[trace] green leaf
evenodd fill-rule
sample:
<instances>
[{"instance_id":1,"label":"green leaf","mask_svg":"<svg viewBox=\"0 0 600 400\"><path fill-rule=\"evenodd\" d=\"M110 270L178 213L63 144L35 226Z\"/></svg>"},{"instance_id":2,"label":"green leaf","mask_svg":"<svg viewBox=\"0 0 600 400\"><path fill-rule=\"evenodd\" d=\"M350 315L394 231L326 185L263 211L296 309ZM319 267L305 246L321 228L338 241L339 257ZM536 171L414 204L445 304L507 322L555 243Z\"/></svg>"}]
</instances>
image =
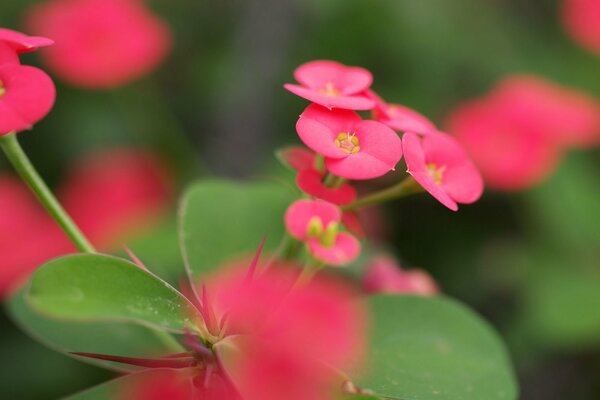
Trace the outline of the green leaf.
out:
<instances>
[{"instance_id":1,"label":"green leaf","mask_svg":"<svg viewBox=\"0 0 600 400\"><path fill-rule=\"evenodd\" d=\"M275 251L284 233L283 218L285 210L294 199L294 191L280 183L271 181L260 181L247 183L219 180L207 180L193 185L185 194L180 211L180 233L185 261L193 280L217 268L227 262L256 252L262 237L266 236L265 252Z\"/></svg>"},{"instance_id":2,"label":"green leaf","mask_svg":"<svg viewBox=\"0 0 600 400\"><path fill-rule=\"evenodd\" d=\"M47 316L75 321L128 321L152 327L179 332L190 323L192 308L181 294L163 281L130 262L110 256L95 254L78 254L64 257L50 261L38 269L32 277L29 298L30 303L34 309Z\"/></svg>"},{"instance_id":3,"label":"green leaf","mask_svg":"<svg viewBox=\"0 0 600 400\"><path fill-rule=\"evenodd\" d=\"M517 388L509 360L503 345L492 329L475 314L457 302L442 297L430 298L407 296L381 295L370 298L370 302L373 314L371 360L368 375L354 381L359 387L370 389L380 396L404 400L513 400L517 398Z\"/></svg>"},{"instance_id":4,"label":"green leaf","mask_svg":"<svg viewBox=\"0 0 600 400\"><path fill-rule=\"evenodd\" d=\"M145 327L128 323L86 323L70 322L48 318L35 313L26 303L24 291L21 291L5 305L12 320L27 334L45 345L57 351L65 353L72 352L86 352L127 356L134 357L150 357L156 355L162 355L172 351L154 331ZM79 360L110 369L121 371L133 370L137 368L121 364L117 364L107 361L75 357Z\"/></svg>"}]
</instances>

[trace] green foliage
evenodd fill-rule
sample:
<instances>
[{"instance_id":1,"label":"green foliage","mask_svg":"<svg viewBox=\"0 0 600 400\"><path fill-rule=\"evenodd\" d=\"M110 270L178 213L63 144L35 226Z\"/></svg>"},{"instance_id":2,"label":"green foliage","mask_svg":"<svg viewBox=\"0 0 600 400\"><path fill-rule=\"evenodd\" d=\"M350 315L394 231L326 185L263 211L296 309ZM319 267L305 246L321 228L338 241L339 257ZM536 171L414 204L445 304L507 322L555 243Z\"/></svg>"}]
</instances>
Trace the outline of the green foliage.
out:
<instances>
[{"instance_id":1,"label":"green foliage","mask_svg":"<svg viewBox=\"0 0 600 400\"><path fill-rule=\"evenodd\" d=\"M193 185L184 196L180 211L180 236L186 265L192 278L194 279L214 270L223 264L246 255L251 256L256 252L262 236L266 236L265 252L270 252L276 249L284 233L283 216L286 209L294 199L294 191L278 182L268 181L246 183L221 180L206 180Z\"/></svg>"},{"instance_id":2,"label":"green foliage","mask_svg":"<svg viewBox=\"0 0 600 400\"><path fill-rule=\"evenodd\" d=\"M191 310L186 299L178 292L166 283L127 261L106 255L79 254L60 258L49 262L38 269L32 277L29 298L32 307L45 315L72 321L116 321L129 322L174 331L180 331L190 323Z\"/></svg>"},{"instance_id":3,"label":"green foliage","mask_svg":"<svg viewBox=\"0 0 600 400\"><path fill-rule=\"evenodd\" d=\"M370 298L371 307L373 314L371 360L369 374L356 380L359 386L373 390L377 395L402 400L516 400L517 388L507 354L500 340L491 328L480 318L463 306L446 298L428 298L407 296L381 295Z\"/></svg>"}]
</instances>

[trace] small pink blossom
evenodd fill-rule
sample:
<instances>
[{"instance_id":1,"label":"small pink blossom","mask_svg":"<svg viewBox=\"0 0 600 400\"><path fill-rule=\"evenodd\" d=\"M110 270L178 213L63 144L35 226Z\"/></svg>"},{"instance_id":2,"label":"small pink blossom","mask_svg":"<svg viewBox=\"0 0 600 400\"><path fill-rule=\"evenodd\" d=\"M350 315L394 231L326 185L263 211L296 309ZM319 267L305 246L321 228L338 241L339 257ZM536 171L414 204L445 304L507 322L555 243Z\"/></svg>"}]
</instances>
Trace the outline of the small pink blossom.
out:
<instances>
[{"instance_id":1,"label":"small pink blossom","mask_svg":"<svg viewBox=\"0 0 600 400\"><path fill-rule=\"evenodd\" d=\"M289 146L277 152L277 156L286 164L294 170L299 171L310 168L316 168L316 155L311 151L301 146Z\"/></svg>"},{"instance_id":2,"label":"small pink blossom","mask_svg":"<svg viewBox=\"0 0 600 400\"><path fill-rule=\"evenodd\" d=\"M335 175L343 178L361 180L379 177L394 169L402 156L402 146L400 138L392 129L381 123L374 121L362 120L359 115L352 111L346 110L331 110L313 103L304 111L297 123L296 128L300 138L309 148L325 157L325 164L328 170Z\"/></svg>"},{"instance_id":3,"label":"small pink blossom","mask_svg":"<svg viewBox=\"0 0 600 400\"><path fill-rule=\"evenodd\" d=\"M352 110L365 110L372 109L376 104L362 93L369 88L372 82L372 74L365 69L357 67L349 67L333 61L313 61L302 65L296 69L294 76L301 85L287 84L283 86L291 92L314 103L316 103L328 108L336 108Z\"/></svg>"},{"instance_id":4,"label":"small pink blossom","mask_svg":"<svg viewBox=\"0 0 600 400\"><path fill-rule=\"evenodd\" d=\"M45 3L31 6L26 20L32 31L56 39L56 45L42 54L48 66L60 77L71 84L88 88L108 89L124 85L149 73L158 67L171 48L171 33L165 22L155 15L142 0L51 0Z\"/></svg>"},{"instance_id":5,"label":"small pink blossom","mask_svg":"<svg viewBox=\"0 0 600 400\"><path fill-rule=\"evenodd\" d=\"M409 270L403 270L398 264L394 258L387 256L379 256L374 259L367 265L365 274L362 279L362 285L367 292L372 293L409 293L426 296L434 295L439 293L439 289L431 276L425 271L417 269Z\"/></svg>"},{"instance_id":6,"label":"small pink blossom","mask_svg":"<svg viewBox=\"0 0 600 400\"><path fill-rule=\"evenodd\" d=\"M347 233L339 231L342 214L341 210L331 203L320 200L298 200L289 207L285 215L285 225L290 234L296 239L306 243L308 249L312 256L321 261L334 266L346 265L357 258L360 252L360 244L355 237Z\"/></svg>"},{"instance_id":7,"label":"small pink blossom","mask_svg":"<svg viewBox=\"0 0 600 400\"><path fill-rule=\"evenodd\" d=\"M421 138L417 135L412 133L406 133L403 137L404 152L409 174L427 191L440 202L453 211L459 210L457 203L472 203L479 199L483 192L483 181L479 172L468 157L460 144L453 138L445 134L439 133L426 135Z\"/></svg>"},{"instance_id":8,"label":"small pink blossom","mask_svg":"<svg viewBox=\"0 0 600 400\"><path fill-rule=\"evenodd\" d=\"M438 130L431 121L416 111L405 106L397 104L391 104L386 102L372 90L366 91L369 97L375 101L376 106L373 111L373 118L378 121L383 123L395 130L401 132L409 132L421 134L436 132Z\"/></svg>"},{"instance_id":9,"label":"small pink blossom","mask_svg":"<svg viewBox=\"0 0 600 400\"><path fill-rule=\"evenodd\" d=\"M1 43L0 44L0 136L15 132L31 129L33 125L45 117L54 105L56 94L54 84L45 72L35 67L19 65L12 60L5 62L7 58L2 58Z\"/></svg>"},{"instance_id":10,"label":"small pink blossom","mask_svg":"<svg viewBox=\"0 0 600 400\"><path fill-rule=\"evenodd\" d=\"M600 55L600 2L597 0L563 0L562 13L562 23L565 29L574 41L591 52Z\"/></svg>"}]
</instances>

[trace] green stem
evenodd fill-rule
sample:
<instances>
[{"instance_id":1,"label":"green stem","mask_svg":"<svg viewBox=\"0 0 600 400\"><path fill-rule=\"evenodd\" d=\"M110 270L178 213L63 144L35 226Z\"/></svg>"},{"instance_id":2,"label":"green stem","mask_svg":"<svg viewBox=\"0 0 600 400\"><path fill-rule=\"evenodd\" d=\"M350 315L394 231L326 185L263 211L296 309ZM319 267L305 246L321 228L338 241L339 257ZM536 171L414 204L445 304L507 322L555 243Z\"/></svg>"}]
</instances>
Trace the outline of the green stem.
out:
<instances>
[{"instance_id":1,"label":"green stem","mask_svg":"<svg viewBox=\"0 0 600 400\"><path fill-rule=\"evenodd\" d=\"M397 184L359 199L347 206L341 207L345 211L354 210L361 207L377 204L414 194L423 192L424 189L416 182L412 176L409 176Z\"/></svg>"},{"instance_id":2,"label":"green stem","mask_svg":"<svg viewBox=\"0 0 600 400\"><path fill-rule=\"evenodd\" d=\"M54 196L44 181L37 172L18 142L16 134L12 133L4 136L0 136L0 145L11 163L17 172L34 193L42 204L75 245L79 251L87 253L94 253L95 250L93 246L79 229Z\"/></svg>"}]
</instances>

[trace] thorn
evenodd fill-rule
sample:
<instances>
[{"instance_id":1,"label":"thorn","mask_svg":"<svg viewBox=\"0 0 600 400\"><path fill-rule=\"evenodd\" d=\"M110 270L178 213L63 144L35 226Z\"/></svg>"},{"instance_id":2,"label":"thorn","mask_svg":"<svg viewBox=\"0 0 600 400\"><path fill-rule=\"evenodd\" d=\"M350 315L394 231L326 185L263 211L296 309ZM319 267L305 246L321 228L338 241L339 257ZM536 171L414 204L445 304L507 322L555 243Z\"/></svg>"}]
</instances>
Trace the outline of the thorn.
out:
<instances>
[{"instance_id":1,"label":"thorn","mask_svg":"<svg viewBox=\"0 0 600 400\"><path fill-rule=\"evenodd\" d=\"M138 257L124 244L122 244L122 247L127 254L134 263L136 265L143 270L147 272L149 272L148 268L144 265Z\"/></svg>"},{"instance_id":2,"label":"thorn","mask_svg":"<svg viewBox=\"0 0 600 400\"><path fill-rule=\"evenodd\" d=\"M256 253L250 265L246 275L246 281L251 281L255 273L257 266L263 247L266 240L266 236L264 234L263 236L260 243Z\"/></svg>"}]
</instances>

